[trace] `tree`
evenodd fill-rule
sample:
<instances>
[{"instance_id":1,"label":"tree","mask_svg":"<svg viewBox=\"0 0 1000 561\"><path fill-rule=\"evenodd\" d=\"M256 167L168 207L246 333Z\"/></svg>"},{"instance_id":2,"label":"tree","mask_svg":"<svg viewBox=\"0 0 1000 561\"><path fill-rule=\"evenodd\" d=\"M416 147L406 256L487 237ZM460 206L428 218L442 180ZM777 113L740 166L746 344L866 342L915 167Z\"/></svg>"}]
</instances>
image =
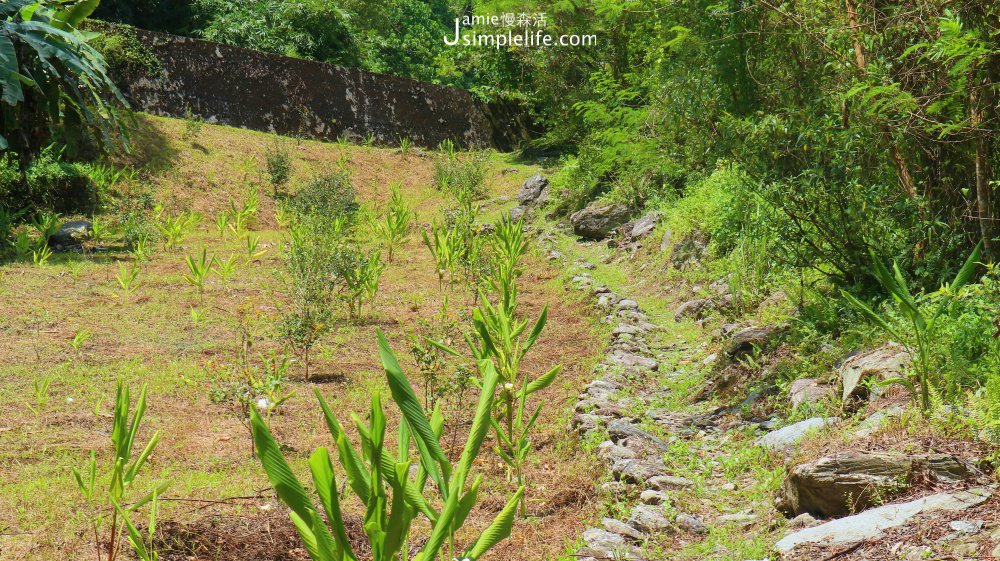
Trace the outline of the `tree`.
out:
<instances>
[{"instance_id":1,"label":"tree","mask_svg":"<svg viewBox=\"0 0 1000 561\"><path fill-rule=\"evenodd\" d=\"M75 2L57 2L50 0L8 0L0 5L0 109L0 149L12 149L18 153L22 175L33 157L57 135L71 142L85 132L92 132L101 144L110 143L113 131L122 132L117 126L115 103L127 105L121 93L109 77L104 59L88 42L96 34L79 31L79 26L97 7L99 0L79 0Z\"/></svg>"}]
</instances>

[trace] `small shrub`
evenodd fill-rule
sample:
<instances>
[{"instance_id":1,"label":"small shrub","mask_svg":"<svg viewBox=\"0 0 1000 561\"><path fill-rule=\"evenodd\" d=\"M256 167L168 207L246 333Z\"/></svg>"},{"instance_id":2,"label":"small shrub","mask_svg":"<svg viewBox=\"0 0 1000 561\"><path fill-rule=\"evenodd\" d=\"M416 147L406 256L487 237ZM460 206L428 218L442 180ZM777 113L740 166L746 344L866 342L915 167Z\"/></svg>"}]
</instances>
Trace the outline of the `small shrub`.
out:
<instances>
[{"instance_id":1,"label":"small shrub","mask_svg":"<svg viewBox=\"0 0 1000 561\"><path fill-rule=\"evenodd\" d=\"M280 143L276 143L268 149L265 155L268 179L273 188L274 194L279 194L290 179L292 170L292 161L291 156L286 147Z\"/></svg>"},{"instance_id":2,"label":"small shrub","mask_svg":"<svg viewBox=\"0 0 1000 561\"><path fill-rule=\"evenodd\" d=\"M347 173L341 172L335 172L318 175L301 187L297 193L288 199L286 205L290 212L300 217L311 214L328 217L343 216L352 220L360 207L357 201L356 192Z\"/></svg>"}]
</instances>

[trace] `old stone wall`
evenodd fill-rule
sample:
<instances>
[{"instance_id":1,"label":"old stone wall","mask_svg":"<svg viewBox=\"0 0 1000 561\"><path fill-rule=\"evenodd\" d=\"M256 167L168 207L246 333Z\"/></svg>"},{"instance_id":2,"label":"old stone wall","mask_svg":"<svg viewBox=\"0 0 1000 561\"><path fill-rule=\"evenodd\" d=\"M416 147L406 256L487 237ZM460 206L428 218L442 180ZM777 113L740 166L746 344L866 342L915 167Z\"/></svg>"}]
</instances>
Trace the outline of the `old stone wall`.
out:
<instances>
[{"instance_id":1,"label":"old stone wall","mask_svg":"<svg viewBox=\"0 0 1000 561\"><path fill-rule=\"evenodd\" d=\"M434 147L447 138L465 147L511 149L527 136L516 110L480 103L464 90L306 60L286 57L162 33L137 30L138 38L159 59L161 71L153 73L125 69L119 85L134 109L170 117L198 116L208 122L282 134L292 134L330 141L340 136L365 137L372 133L377 143L397 145L401 137L407 137L417 146Z\"/></svg>"}]
</instances>

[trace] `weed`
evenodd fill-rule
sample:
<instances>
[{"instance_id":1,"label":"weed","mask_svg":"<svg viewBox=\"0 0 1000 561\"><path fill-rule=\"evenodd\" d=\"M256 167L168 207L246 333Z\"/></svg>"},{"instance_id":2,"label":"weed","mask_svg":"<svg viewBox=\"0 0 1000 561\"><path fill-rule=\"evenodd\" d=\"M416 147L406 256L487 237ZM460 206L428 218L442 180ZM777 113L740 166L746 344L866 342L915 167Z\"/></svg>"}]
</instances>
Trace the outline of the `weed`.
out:
<instances>
[{"instance_id":1,"label":"weed","mask_svg":"<svg viewBox=\"0 0 1000 561\"><path fill-rule=\"evenodd\" d=\"M291 176L292 168L292 162L291 157L287 149L284 145L275 142L273 146L268 149L265 155L266 163L266 169L269 181L272 186L274 194L276 195L282 192L283 188L288 182Z\"/></svg>"},{"instance_id":2,"label":"weed","mask_svg":"<svg viewBox=\"0 0 1000 561\"><path fill-rule=\"evenodd\" d=\"M412 147L412 143L409 137L401 136L399 138L399 143L400 153L403 159L406 159L409 155Z\"/></svg>"},{"instance_id":3,"label":"weed","mask_svg":"<svg viewBox=\"0 0 1000 561\"><path fill-rule=\"evenodd\" d=\"M200 326L204 322L205 316L205 310L191 306L190 311L190 316L192 320L193 325L196 327Z\"/></svg>"}]
</instances>

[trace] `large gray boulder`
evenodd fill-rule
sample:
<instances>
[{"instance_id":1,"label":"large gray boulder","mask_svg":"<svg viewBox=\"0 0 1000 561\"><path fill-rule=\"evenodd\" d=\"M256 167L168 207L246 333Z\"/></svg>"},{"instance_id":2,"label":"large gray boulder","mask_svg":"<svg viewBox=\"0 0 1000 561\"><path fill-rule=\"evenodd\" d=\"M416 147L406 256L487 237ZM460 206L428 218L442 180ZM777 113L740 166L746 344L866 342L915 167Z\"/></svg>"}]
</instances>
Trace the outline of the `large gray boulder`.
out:
<instances>
[{"instance_id":1,"label":"large gray boulder","mask_svg":"<svg viewBox=\"0 0 1000 561\"><path fill-rule=\"evenodd\" d=\"M525 180L516 196L521 206L530 206L536 204L544 203L548 197L548 187L549 183L548 179L541 175L535 175Z\"/></svg>"},{"instance_id":2,"label":"large gray boulder","mask_svg":"<svg viewBox=\"0 0 1000 561\"><path fill-rule=\"evenodd\" d=\"M79 245L90 238L93 232L93 224L85 220L77 220L63 223L60 227L49 239L50 246L61 246L65 247Z\"/></svg>"},{"instance_id":3,"label":"large gray boulder","mask_svg":"<svg viewBox=\"0 0 1000 561\"><path fill-rule=\"evenodd\" d=\"M886 530L906 525L913 518L921 514L937 511L960 511L980 504L988 500L991 494L988 490L980 488L952 493L940 493L904 503L887 505L872 509L862 513L804 529L787 536L775 544L775 550L782 554L786 554L803 545L813 545L831 547L839 547L881 537Z\"/></svg>"},{"instance_id":4,"label":"large gray boulder","mask_svg":"<svg viewBox=\"0 0 1000 561\"><path fill-rule=\"evenodd\" d=\"M595 203L571 215L570 220L576 235L589 239L603 239L607 237L618 228L628 221L630 214L630 209L624 205L616 204L603 204Z\"/></svg>"},{"instance_id":5,"label":"large gray boulder","mask_svg":"<svg viewBox=\"0 0 1000 561\"><path fill-rule=\"evenodd\" d=\"M840 516L864 510L908 488L914 481L923 480L952 483L975 477L976 470L961 459L945 454L908 455L894 452L845 452L797 465L788 473L778 497L777 508L787 515L797 515L805 512L822 517Z\"/></svg>"}]
</instances>

